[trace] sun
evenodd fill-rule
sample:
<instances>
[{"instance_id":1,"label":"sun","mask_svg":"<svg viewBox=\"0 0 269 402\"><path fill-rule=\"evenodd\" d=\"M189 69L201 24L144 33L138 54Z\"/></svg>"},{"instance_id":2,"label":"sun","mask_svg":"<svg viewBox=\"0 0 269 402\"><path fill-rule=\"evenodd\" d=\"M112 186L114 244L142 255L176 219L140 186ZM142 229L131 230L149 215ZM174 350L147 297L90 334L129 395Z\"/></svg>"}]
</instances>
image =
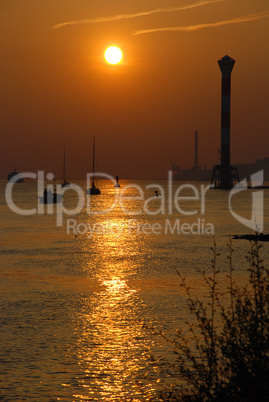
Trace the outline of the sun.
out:
<instances>
[{"instance_id":1,"label":"sun","mask_svg":"<svg viewBox=\"0 0 269 402\"><path fill-rule=\"evenodd\" d=\"M112 47L107 48L105 52L104 56L107 62L111 64L116 64L120 62L122 58L122 52L119 48L115 46L110 46Z\"/></svg>"}]
</instances>

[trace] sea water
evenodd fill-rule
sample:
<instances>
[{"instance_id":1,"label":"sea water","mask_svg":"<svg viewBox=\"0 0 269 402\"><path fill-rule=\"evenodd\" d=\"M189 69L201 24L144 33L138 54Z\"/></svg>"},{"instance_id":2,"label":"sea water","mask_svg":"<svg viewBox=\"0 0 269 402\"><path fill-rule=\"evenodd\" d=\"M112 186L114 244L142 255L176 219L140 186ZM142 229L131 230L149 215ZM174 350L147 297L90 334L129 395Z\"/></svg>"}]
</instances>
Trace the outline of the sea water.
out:
<instances>
[{"instance_id":1,"label":"sea water","mask_svg":"<svg viewBox=\"0 0 269 402\"><path fill-rule=\"evenodd\" d=\"M154 182L122 181L120 190L107 181L98 183L102 195L91 197L89 211L86 202L78 215L63 215L63 226L56 226L59 215L55 205L50 213L36 214L25 216L15 213L7 206L5 196L6 184L3 180L0 184L1 194L0 261L0 401L136 401L157 400L163 382L169 384L169 375L160 367L173 361L173 346L156 332L161 331L167 336L173 338L189 317L185 293L180 284L179 271L198 295L207 291L196 268L210 269L213 253L211 249L215 240L219 255L216 261L223 279L228 271L229 239L234 236L254 232L239 222L229 210L229 191L210 190L205 193L203 206L201 188L208 183L195 183L197 194L186 188L188 198L178 200L179 211L173 197L181 183L174 182L171 194L166 181ZM28 182L14 185L13 203L24 210L38 207L37 184ZM238 284L247 277L249 242L242 240L233 240L235 273ZM251 219L252 190L235 195L232 204L233 211L246 219ZM76 193L71 189L64 194L64 207L73 210L78 202ZM269 232L269 191L264 189L264 234ZM268 263L269 243L264 243L261 251L264 261ZM129 185L121 204L118 200L112 208L116 191L119 195ZM78 182L82 189L86 195L85 182ZM155 197L155 186L160 196Z\"/></svg>"}]
</instances>

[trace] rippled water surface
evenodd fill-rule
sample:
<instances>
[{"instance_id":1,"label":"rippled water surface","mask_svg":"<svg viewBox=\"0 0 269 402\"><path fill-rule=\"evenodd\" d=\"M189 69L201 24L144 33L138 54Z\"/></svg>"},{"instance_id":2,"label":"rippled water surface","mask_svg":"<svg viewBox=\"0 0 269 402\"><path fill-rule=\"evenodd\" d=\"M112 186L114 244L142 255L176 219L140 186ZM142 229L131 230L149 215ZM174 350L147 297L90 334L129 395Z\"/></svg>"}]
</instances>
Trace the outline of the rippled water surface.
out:
<instances>
[{"instance_id":1,"label":"rippled water surface","mask_svg":"<svg viewBox=\"0 0 269 402\"><path fill-rule=\"evenodd\" d=\"M203 288L195 267L205 268L210 266L213 234L190 234L178 233L174 229L178 218L181 224L196 224L195 231L210 223L214 228L218 250L221 254L218 263L224 278L227 270L227 245L230 235L252 232L235 220L228 210L228 192L211 190L205 194L205 211L201 207L201 199L180 201L181 211L197 211L194 215L180 213L175 209L173 196L180 183L173 183L172 197L166 182L157 182L165 191L159 198L154 197L154 186L146 188L151 182L135 182L143 189L143 194L131 187L125 194L134 198L124 199L124 207L118 202L106 213L87 215L86 202L81 212L75 216L64 216L63 226L56 227L58 213L24 216L16 214L9 209L5 201L6 184L1 181L0 273L1 307L0 326L0 399L6 401L134 401L157 400L158 391L165 376L160 370L158 362L174 359L171 346L153 333L152 327L172 337L188 316L186 297L180 285L177 270L181 272L197 292L202 292ZM37 192L35 183L16 184L14 191L14 201L19 208L26 209L37 208ZM91 199L90 211L100 212L111 207L116 191L120 193L131 182L122 182L122 189L116 190L107 182L100 182L102 194ZM236 239L233 244L236 251L234 258L238 279L245 277L247 267L245 256L249 248L248 242ZM250 220L252 191L244 191L233 199L233 210ZM77 200L75 193L70 190L64 196L64 204L67 209L75 208ZM265 232L269 232L269 194L264 190ZM268 261L269 243L264 243L262 251L264 260ZM142 210L147 199L148 213ZM129 216L125 211L137 213ZM197 187L200 196L200 183Z\"/></svg>"}]
</instances>

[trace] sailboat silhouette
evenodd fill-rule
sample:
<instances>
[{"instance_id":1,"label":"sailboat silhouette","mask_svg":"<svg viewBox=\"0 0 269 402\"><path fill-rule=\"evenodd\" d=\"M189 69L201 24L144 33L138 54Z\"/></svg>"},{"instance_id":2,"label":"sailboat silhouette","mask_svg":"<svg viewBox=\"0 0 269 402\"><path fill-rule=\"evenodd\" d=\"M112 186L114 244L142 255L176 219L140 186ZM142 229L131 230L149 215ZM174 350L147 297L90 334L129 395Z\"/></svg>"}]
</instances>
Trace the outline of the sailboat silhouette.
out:
<instances>
[{"instance_id":1,"label":"sailboat silhouette","mask_svg":"<svg viewBox=\"0 0 269 402\"><path fill-rule=\"evenodd\" d=\"M121 187L119 183L118 184L119 176L116 176L116 184L113 186L116 188L120 188Z\"/></svg>"},{"instance_id":2,"label":"sailboat silhouette","mask_svg":"<svg viewBox=\"0 0 269 402\"><path fill-rule=\"evenodd\" d=\"M65 146L64 149L64 153L63 166L63 170L62 183L62 187L69 187L70 185L70 184L65 178Z\"/></svg>"},{"instance_id":3,"label":"sailboat silhouette","mask_svg":"<svg viewBox=\"0 0 269 402\"><path fill-rule=\"evenodd\" d=\"M92 184L90 188L88 189L87 190L87 194L90 195L97 195L101 194L101 192L99 188L97 186L96 188L94 175L95 169L95 135L93 138L93 163L92 180Z\"/></svg>"}]
</instances>

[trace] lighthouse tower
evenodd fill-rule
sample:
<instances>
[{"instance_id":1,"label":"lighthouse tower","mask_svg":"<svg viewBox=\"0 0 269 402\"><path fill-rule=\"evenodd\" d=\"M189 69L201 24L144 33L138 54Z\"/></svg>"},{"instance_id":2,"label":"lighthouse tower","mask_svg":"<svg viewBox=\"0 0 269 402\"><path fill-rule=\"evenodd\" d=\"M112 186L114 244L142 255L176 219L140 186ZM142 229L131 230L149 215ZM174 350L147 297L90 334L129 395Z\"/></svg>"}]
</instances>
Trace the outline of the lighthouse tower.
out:
<instances>
[{"instance_id":1,"label":"lighthouse tower","mask_svg":"<svg viewBox=\"0 0 269 402\"><path fill-rule=\"evenodd\" d=\"M237 169L230 164L230 116L231 94L231 73L235 64L235 60L227 55L218 61L218 63L222 74L221 95L221 164L215 166L212 177L211 183L215 188L226 189L231 189L233 186L233 179L239 180Z\"/></svg>"}]
</instances>

